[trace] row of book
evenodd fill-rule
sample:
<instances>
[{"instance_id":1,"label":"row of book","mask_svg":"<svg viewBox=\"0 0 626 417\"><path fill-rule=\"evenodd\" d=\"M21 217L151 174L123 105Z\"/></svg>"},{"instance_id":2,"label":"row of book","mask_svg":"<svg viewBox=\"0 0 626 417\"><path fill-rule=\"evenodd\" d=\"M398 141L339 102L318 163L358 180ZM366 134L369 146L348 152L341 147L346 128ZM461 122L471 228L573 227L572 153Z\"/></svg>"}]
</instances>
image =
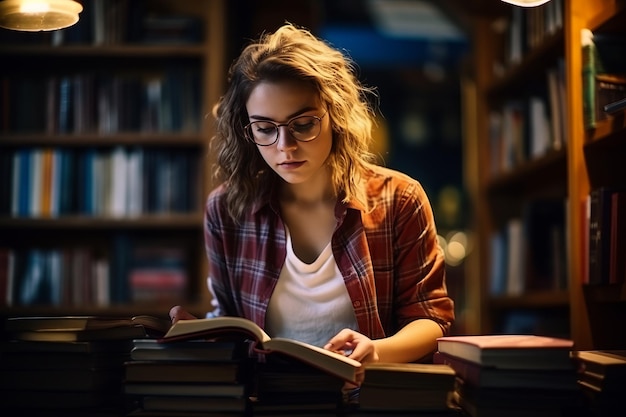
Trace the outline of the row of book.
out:
<instances>
[{"instance_id":1,"label":"row of book","mask_svg":"<svg viewBox=\"0 0 626 417\"><path fill-rule=\"evenodd\" d=\"M2 392L4 404L30 411L35 415L54 415L50 411L87 411L106 406L115 415L139 416L222 415L318 415L471 416L589 416L588 412L598 413L615 412L619 406L619 393L626 381L626 358L623 351L573 351L572 340L530 335L447 336L438 339L434 363L373 363L363 365L342 355L289 339L271 338L256 324L238 317L219 317L180 321L170 326L169 320L146 316L137 316L129 319L86 316L67 317L18 317L7 320L4 328L8 340L3 343L0 370L5 378ZM48 401L27 401L35 396Z\"/></svg>"},{"instance_id":2,"label":"row of book","mask_svg":"<svg viewBox=\"0 0 626 417\"><path fill-rule=\"evenodd\" d=\"M26 251L17 251L5 248L0 248L0 292L3 304L7 306L25 305L80 306L88 305L103 306L110 305L110 283L109 266L107 260L98 257L90 251L84 248L61 250L53 250L33 249Z\"/></svg>"},{"instance_id":3,"label":"row of book","mask_svg":"<svg viewBox=\"0 0 626 417\"><path fill-rule=\"evenodd\" d=\"M448 406L455 385L455 373L449 366L438 364L402 364L380 363L366 365L360 387L356 386L361 364L342 355L289 339L270 338L257 326L246 319L227 317L180 321L170 327L169 321L148 316L138 316L130 319L87 316L66 317L18 317L7 320L4 330L9 340L3 344L0 372L17 379L17 383L3 385L2 395L7 397L5 405L33 415L71 415L109 410L111 415L146 416L288 415L293 417L308 415L378 415L390 413L398 416L415 414L443 417L459 415L459 410ZM51 400L28 403L26 398L35 396ZM64 370L67 381L54 384ZM82 400L68 403L64 402L80 395Z\"/></svg>"},{"instance_id":4,"label":"row of book","mask_svg":"<svg viewBox=\"0 0 626 417\"><path fill-rule=\"evenodd\" d=\"M567 264L566 253L567 241L565 222L566 201L539 199L524 203L521 216L512 218L500 229L496 230L491 237L491 258L489 285L490 294L494 296L517 295L539 290L567 290ZM626 191L616 187L600 187L591 190L585 204L582 228L585 247L583 284L619 284L626 281L626 261L623 256L626 251Z\"/></svg>"},{"instance_id":5,"label":"row of book","mask_svg":"<svg viewBox=\"0 0 626 417\"><path fill-rule=\"evenodd\" d=\"M549 290L563 290L567 288L566 254L566 244L567 240L565 223L566 213L566 201L559 199L536 199L523 204L521 216L510 219L502 229L496 231L491 238L491 249L490 294L494 296L517 295L534 291Z\"/></svg>"},{"instance_id":6,"label":"row of book","mask_svg":"<svg viewBox=\"0 0 626 417\"><path fill-rule=\"evenodd\" d=\"M199 18L186 14L176 13L166 9L153 9L150 1L142 0L91 0L87 2L81 2L83 6L79 21L74 25L66 29L52 32L39 32L16 35L12 33L0 33L0 40L6 42L14 42L50 45L56 46L78 44L101 45L115 45L123 43L192 44L200 43L204 37L202 22Z\"/></svg>"},{"instance_id":7,"label":"row of book","mask_svg":"<svg viewBox=\"0 0 626 417\"><path fill-rule=\"evenodd\" d=\"M51 75L39 76L19 74L3 76L0 80L0 95L5 98L3 116L0 120L0 131L10 133L82 134L87 133L110 134L121 132L196 132L200 130L201 114L200 81L196 66L168 64L160 68L146 68L148 72L142 75L134 73L115 73L108 69L99 68L65 75Z\"/></svg>"},{"instance_id":8,"label":"row of book","mask_svg":"<svg viewBox=\"0 0 626 417\"><path fill-rule=\"evenodd\" d=\"M507 101L501 108L492 111L489 116L490 132L489 144L490 148L490 170L493 177L516 168L529 161L537 159L552 151L562 149L566 146L567 138L565 122L566 101L564 63L561 58L556 65L548 69L543 83L539 83L535 86L529 86L529 92L521 98Z\"/></svg>"},{"instance_id":9,"label":"row of book","mask_svg":"<svg viewBox=\"0 0 626 417\"><path fill-rule=\"evenodd\" d=\"M183 148L171 149L115 146L111 148L7 148L0 153L1 170L4 174L0 180L0 214L18 217L56 217L70 215L79 215L113 217L130 217L153 213L163 214L195 212L198 206L198 188L197 173L199 158L196 151Z\"/></svg>"},{"instance_id":10,"label":"row of book","mask_svg":"<svg viewBox=\"0 0 626 417\"><path fill-rule=\"evenodd\" d=\"M95 306L104 307L121 303L137 303L169 305L184 302L189 288L188 255L184 246L172 242L168 245L137 245L130 243L123 237L117 237L109 255L87 248L39 249L20 250L0 248L0 305L13 306Z\"/></svg>"},{"instance_id":11,"label":"row of book","mask_svg":"<svg viewBox=\"0 0 626 417\"><path fill-rule=\"evenodd\" d=\"M552 36L563 28L564 24L564 0L553 0L537 7L529 8L512 7L506 34L507 38L504 62L505 65L517 64L535 47L543 43L548 37Z\"/></svg>"}]
</instances>

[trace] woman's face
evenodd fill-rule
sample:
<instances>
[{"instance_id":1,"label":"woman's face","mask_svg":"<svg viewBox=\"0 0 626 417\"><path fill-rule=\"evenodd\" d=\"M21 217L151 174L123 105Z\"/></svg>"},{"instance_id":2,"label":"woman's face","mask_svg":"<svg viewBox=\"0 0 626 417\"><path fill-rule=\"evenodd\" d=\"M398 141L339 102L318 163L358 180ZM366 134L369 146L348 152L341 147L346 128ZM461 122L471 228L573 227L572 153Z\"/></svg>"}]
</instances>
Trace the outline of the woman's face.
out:
<instances>
[{"instance_id":1,"label":"woman's face","mask_svg":"<svg viewBox=\"0 0 626 417\"><path fill-rule=\"evenodd\" d=\"M290 184L301 184L311 181L320 174L330 154L332 145L332 130L327 109L323 107L315 90L306 83L294 81L281 81L279 82L262 82L253 89L246 103L247 112L249 116L249 122L266 121L271 121L281 125L278 129L278 138L276 142L268 146L257 146L258 150L269 167L273 170L285 181ZM308 142L302 142L295 139L286 124L300 116L316 116L321 119L319 136ZM307 125L302 125L299 118L293 122L296 129L308 129ZM260 129L254 128L258 134Z\"/></svg>"}]
</instances>

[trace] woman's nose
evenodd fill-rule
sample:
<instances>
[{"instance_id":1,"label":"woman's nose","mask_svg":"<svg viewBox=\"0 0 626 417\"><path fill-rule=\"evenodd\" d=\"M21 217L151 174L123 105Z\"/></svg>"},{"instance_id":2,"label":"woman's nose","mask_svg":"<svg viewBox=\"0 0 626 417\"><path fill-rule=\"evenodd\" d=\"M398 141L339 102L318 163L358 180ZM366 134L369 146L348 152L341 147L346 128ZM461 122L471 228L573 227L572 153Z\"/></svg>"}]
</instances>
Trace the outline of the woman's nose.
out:
<instances>
[{"instance_id":1,"label":"woman's nose","mask_svg":"<svg viewBox=\"0 0 626 417\"><path fill-rule=\"evenodd\" d=\"M297 140L294 138L289 130L288 126L283 125L279 126L278 130L277 149L282 150L293 149L297 147Z\"/></svg>"}]
</instances>

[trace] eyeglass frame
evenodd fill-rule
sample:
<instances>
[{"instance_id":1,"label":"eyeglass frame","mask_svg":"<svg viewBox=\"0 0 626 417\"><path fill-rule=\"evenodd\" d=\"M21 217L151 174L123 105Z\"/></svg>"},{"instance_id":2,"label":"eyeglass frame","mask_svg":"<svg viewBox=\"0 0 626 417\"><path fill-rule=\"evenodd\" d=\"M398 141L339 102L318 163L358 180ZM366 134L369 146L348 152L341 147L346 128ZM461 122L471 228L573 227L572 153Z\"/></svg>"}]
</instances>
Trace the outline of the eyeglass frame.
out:
<instances>
[{"instance_id":1,"label":"eyeglass frame","mask_svg":"<svg viewBox=\"0 0 626 417\"><path fill-rule=\"evenodd\" d=\"M300 115L292 118L285 123L277 123L271 120L256 120L251 122L244 126L244 137L251 142L256 145L265 147L274 145L278 140L280 134L279 129L282 125L283 126L287 127L290 134L295 140L299 142L306 143L311 142L318 138L321 132L321 126L319 131L316 136L310 139L306 140L302 140L297 138L293 135L289 129L289 125L294 121L300 118L307 117L311 117L317 120L321 124L322 120L327 115L328 111L327 109L322 116L310 115ZM273 142L266 144L260 144L255 141L253 133L248 134L250 128L252 124L262 122L269 123L273 124L276 128L276 136Z\"/></svg>"}]
</instances>

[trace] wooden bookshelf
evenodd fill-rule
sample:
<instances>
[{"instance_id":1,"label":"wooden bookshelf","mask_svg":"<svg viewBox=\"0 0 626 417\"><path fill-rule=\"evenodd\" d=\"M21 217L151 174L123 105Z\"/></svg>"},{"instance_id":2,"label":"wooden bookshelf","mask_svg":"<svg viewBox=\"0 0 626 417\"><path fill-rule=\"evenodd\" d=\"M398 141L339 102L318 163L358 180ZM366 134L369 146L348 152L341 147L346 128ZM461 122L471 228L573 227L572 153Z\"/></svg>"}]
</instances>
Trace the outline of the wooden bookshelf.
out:
<instances>
[{"instance_id":1,"label":"wooden bookshelf","mask_svg":"<svg viewBox=\"0 0 626 417\"><path fill-rule=\"evenodd\" d=\"M476 290L473 298L477 317L470 333L489 333L503 331L499 324L502 318L514 311L522 311L536 315L539 325L543 319L549 321L553 315L563 314L567 319L553 334L570 336L578 349L596 349L623 348L626 344L626 332L623 326L610 325L626 320L625 284L589 285L584 283L587 268L586 203L591 189L603 186L626 188L626 174L623 168L623 157L626 153L626 133L625 112L597 122L595 129L585 129L583 121L583 71L581 31L586 28L595 33L607 33L626 37L626 3L622 0L600 0L591 2L584 0L554 0L548 4L562 4L562 24L530 48L522 47L521 59L507 63L508 30L494 31L496 21L509 21L514 13L522 13L527 17L536 12L508 7L496 15L476 12L472 17L473 66L463 83L465 93L464 104L466 117L474 118L466 133L466 165L476 181L467 183L474 207L477 245L468 263L468 274ZM527 202L544 197L562 198L565 203L565 216L567 288L538 291L523 291L519 294L492 294L490 283L491 268L494 261L490 237L512 217L518 216ZM495 172L490 168L493 149L488 140L493 134L492 114L510 100L522 100L535 81L541 80L560 58L564 64L564 89L566 98L562 108L565 136L563 146L517 164L512 169ZM481 1L481 6L487 9L499 2Z\"/></svg>"},{"instance_id":2,"label":"wooden bookshelf","mask_svg":"<svg viewBox=\"0 0 626 417\"><path fill-rule=\"evenodd\" d=\"M167 163L170 193L184 189L183 195L188 204L176 204L170 195L167 206L155 209L144 205L139 212L116 214L100 209L84 212L78 209L54 214L14 213L5 190L3 210L0 214L0 249L25 253L33 249L61 252L77 248L91 251L93 256L108 262L110 299L116 299L119 289L129 285L127 276L113 265L117 263L116 247L117 241L128 241L127 253L140 245L156 250L168 248L184 253L183 273L187 276L184 295L175 298L133 299L101 305L87 301L83 303L38 303L24 304L15 299L9 304L6 297L0 303L0 316L32 314L103 314L124 316L142 314L165 315L173 304L183 304L200 316L210 310L210 296L206 287L207 263L203 244L202 211L204 200L212 187L210 170L212 158L208 151L208 141L213 128L211 110L223 91L226 73L225 58L225 2L218 0L199 2L192 0L169 1L121 2L128 8L120 22L127 21L120 37L104 23L105 30L116 36L96 44L96 21L101 18L95 11L96 3L112 7L114 0L83 4L80 32L77 27L65 29L61 41L52 33L27 34L3 30L0 36L10 39L0 42L0 55L4 64L0 72L3 102L0 106L0 153L14 154L19 150L30 152L40 149L69 150L81 155L91 149L108 156L113 149L140 150L144 158L157 154L157 162L172 155L185 154L188 159ZM162 95L161 111L156 118L156 125L134 124L131 129L120 124L114 129L102 129L104 115L97 113L97 103L85 100L95 114L96 124L80 129L61 130L49 120L60 116L46 104L25 101L15 97L11 86L15 80L25 76L42 86L53 77L60 78L92 73L109 75L114 82L129 77L148 83L158 79L159 88L176 90L179 82L189 82L177 103L163 102L176 95ZM183 17L195 31L192 36L188 26L182 26L173 38L170 32L151 32L144 18L149 15L162 18ZM16 105L33 107L32 123L11 107ZM151 171L145 171L140 176L144 188L148 186L147 172L161 175L157 166ZM136 100L138 114L150 111L145 101ZM34 120L42 108L47 109L43 126ZM15 130L15 114L27 120L26 124ZM55 97L39 92L38 98L53 102ZM181 101L184 109L192 109L192 115L176 110ZM103 175L110 181L114 173L105 170ZM113 104L111 109L125 105L125 100ZM14 291L18 291L20 277L16 276ZM99 94L108 87L96 84ZM181 68L181 72L168 73L172 67ZM186 122L165 122L185 117ZM134 32L143 26L145 32ZM193 98L186 93L193 89ZM149 186L160 188L162 183Z\"/></svg>"}]
</instances>

